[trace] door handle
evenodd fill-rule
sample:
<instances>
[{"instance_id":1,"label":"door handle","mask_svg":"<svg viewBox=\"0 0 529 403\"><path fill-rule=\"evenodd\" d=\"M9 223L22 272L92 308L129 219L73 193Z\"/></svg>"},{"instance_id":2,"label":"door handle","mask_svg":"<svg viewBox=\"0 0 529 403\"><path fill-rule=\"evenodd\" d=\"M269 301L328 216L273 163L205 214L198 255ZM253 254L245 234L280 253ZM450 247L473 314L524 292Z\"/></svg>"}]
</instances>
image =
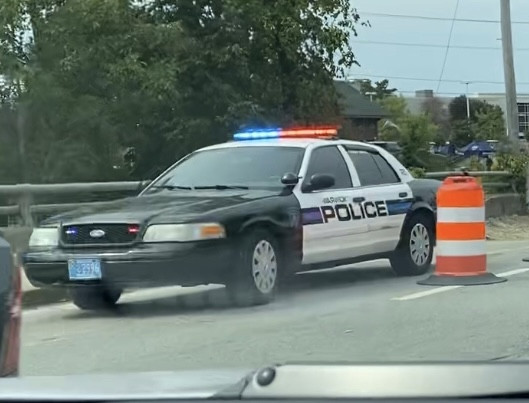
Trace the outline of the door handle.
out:
<instances>
[{"instance_id":1,"label":"door handle","mask_svg":"<svg viewBox=\"0 0 529 403\"><path fill-rule=\"evenodd\" d=\"M399 197L404 198L408 196L408 193L406 192L401 192L400 194L399 192Z\"/></svg>"},{"instance_id":2,"label":"door handle","mask_svg":"<svg viewBox=\"0 0 529 403\"><path fill-rule=\"evenodd\" d=\"M358 203L364 202L365 201L365 197L354 197L353 200L353 202Z\"/></svg>"}]
</instances>

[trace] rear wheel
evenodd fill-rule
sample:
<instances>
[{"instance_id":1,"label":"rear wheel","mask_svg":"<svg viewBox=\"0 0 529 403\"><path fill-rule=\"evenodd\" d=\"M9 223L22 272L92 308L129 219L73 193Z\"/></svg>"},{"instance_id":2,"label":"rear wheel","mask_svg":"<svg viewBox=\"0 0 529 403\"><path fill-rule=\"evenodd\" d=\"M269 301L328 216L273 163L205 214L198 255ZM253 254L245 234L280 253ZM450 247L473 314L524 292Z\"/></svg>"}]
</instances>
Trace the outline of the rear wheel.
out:
<instances>
[{"instance_id":1,"label":"rear wheel","mask_svg":"<svg viewBox=\"0 0 529 403\"><path fill-rule=\"evenodd\" d=\"M122 289L108 287L101 285L96 285L90 286L77 286L70 288L70 294L75 305L82 310L100 310L109 309L115 306L122 293Z\"/></svg>"},{"instance_id":2,"label":"rear wheel","mask_svg":"<svg viewBox=\"0 0 529 403\"><path fill-rule=\"evenodd\" d=\"M259 305L268 303L274 298L278 285L278 281L281 269L281 260L280 251L277 240L266 230L256 229L241 237L241 242L236 267L232 276L226 285L227 291L230 298L236 305L243 306Z\"/></svg>"},{"instance_id":3,"label":"rear wheel","mask_svg":"<svg viewBox=\"0 0 529 403\"><path fill-rule=\"evenodd\" d=\"M422 213L417 213L410 218L406 224L402 234L402 238L399 246L390 259L391 265L396 274L403 276L412 276L425 274L430 268L433 257L434 241L434 220L426 214Z\"/></svg>"}]
</instances>

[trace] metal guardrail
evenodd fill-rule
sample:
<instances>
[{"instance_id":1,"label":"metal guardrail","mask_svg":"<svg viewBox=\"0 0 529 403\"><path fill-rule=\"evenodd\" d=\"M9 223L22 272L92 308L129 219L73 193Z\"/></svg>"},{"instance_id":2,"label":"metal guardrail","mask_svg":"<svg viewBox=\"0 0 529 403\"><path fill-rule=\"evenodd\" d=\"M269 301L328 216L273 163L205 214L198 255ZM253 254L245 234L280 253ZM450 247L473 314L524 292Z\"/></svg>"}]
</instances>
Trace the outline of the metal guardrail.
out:
<instances>
[{"instance_id":1,"label":"metal guardrail","mask_svg":"<svg viewBox=\"0 0 529 403\"><path fill-rule=\"evenodd\" d=\"M499 182L482 181L482 184L485 190L492 190L507 189L516 194L516 188L512 179L513 175L507 171L444 171L440 172L426 172L424 177L434 179L443 179L450 176L456 176L465 175L487 179L494 178L502 178L506 180Z\"/></svg>"},{"instance_id":2,"label":"metal guardrail","mask_svg":"<svg viewBox=\"0 0 529 403\"><path fill-rule=\"evenodd\" d=\"M138 192L144 187L150 183L150 181L123 181L119 182L66 183L56 184L30 184L0 185L0 197L6 197L18 200L18 204L12 205L0 206L0 215L7 216L21 216L21 225L32 227L34 223L34 216L41 214L54 214L82 207L102 205L109 202L111 200L85 203L65 203L43 204L34 204L34 200L36 196L63 195L73 194L77 195L98 193L129 192Z\"/></svg>"},{"instance_id":3,"label":"metal guardrail","mask_svg":"<svg viewBox=\"0 0 529 403\"><path fill-rule=\"evenodd\" d=\"M450 176L459 176L463 174L468 174L469 176L480 177L512 177L512 173L505 171L443 171L439 172L427 172L424 177L431 178L444 178Z\"/></svg>"},{"instance_id":4,"label":"metal guardrail","mask_svg":"<svg viewBox=\"0 0 529 403\"><path fill-rule=\"evenodd\" d=\"M21 218L20 226L32 227L36 216L44 214L55 214L82 207L104 205L111 200L105 201L74 203L35 204L34 200L36 196L46 196L55 195L107 193L120 192L138 192L151 181L117 182L73 183L51 184L30 184L0 185L0 196L18 200L18 204L0 206L0 216L16 216ZM487 178L513 178L509 172L499 171L464 171L471 176ZM425 174L425 178L442 179L449 176L463 175L461 171L429 172ZM514 190L512 180L507 180L497 183L483 182L484 188L510 188Z\"/></svg>"}]
</instances>

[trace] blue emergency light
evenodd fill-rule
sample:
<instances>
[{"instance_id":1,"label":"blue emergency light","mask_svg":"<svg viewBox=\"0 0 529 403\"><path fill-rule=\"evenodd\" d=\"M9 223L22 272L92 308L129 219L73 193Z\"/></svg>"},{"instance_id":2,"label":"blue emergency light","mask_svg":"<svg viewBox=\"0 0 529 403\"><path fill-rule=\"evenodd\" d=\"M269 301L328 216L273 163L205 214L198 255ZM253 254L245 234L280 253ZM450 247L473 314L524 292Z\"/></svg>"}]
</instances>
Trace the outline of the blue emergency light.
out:
<instances>
[{"instance_id":1,"label":"blue emergency light","mask_svg":"<svg viewBox=\"0 0 529 403\"><path fill-rule=\"evenodd\" d=\"M338 128L336 127L324 126L326 127L303 127L287 129L266 129L252 130L241 132L234 134L233 139L237 141L270 139L289 138L310 138L329 139L337 137Z\"/></svg>"}]
</instances>

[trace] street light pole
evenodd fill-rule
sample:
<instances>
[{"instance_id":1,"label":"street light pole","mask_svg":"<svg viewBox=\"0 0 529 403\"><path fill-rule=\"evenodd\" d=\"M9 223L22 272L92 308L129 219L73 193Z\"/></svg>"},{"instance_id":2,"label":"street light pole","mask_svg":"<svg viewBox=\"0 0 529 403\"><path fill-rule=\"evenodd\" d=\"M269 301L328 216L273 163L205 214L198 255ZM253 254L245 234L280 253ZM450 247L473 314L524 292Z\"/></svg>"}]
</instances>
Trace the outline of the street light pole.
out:
<instances>
[{"instance_id":1,"label":"street light pole","mask_svg":"<svg viewBox=\"0 0 529 403\"><path fill-rule=\"evenodd\" d=\"M464 83L466 86L466 90L465 94L466 102L467 116L467 120L470 121L470 103L468 93L469 84L472 82L464 82Z\"/></svg>"},{"instance_id":2,"label":"street light pole","mask_svg":"<svg viewBox=\"0 0 529 403\"><path fill-rule=\"evenodd\" d=\"M518 135L519 131L518 112L515 75L513 56L510 4L510 0L501 0L501 24L503 59L506 97L506 111L507 133L514 146L518 148L520 147Z\"/></svg>"},{"instance_id":3,"label":"street light pole","mask_svg":"<svg viewBox=\"0 0 529 403\"><path fill-rule=\"evenodd\" d=\"M369 95L370 99L370 102L373 102L373 96L378 94L376 93L378 92L374 92L373 91L369 92L366 92L365 95Z\"/></svg>"}]
</instances>

